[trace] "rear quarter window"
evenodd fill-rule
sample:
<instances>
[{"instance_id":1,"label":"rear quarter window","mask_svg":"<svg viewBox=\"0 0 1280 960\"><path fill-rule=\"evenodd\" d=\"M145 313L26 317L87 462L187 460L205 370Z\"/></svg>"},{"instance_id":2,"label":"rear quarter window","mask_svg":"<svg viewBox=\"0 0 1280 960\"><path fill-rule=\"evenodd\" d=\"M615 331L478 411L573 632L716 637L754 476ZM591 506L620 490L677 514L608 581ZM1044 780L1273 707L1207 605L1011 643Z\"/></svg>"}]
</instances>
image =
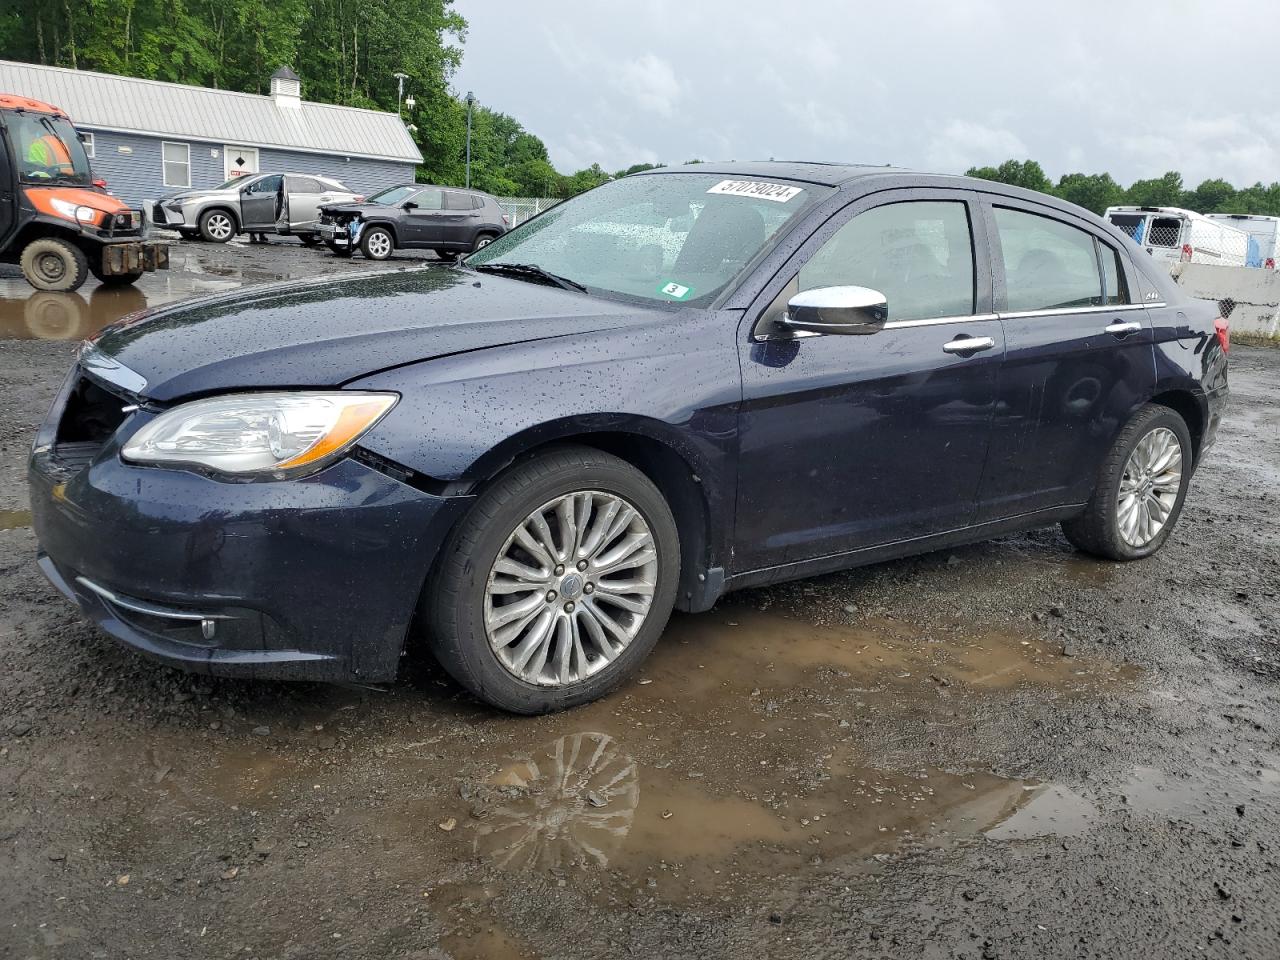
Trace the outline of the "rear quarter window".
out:
<instances>
[{"instance_id":1,"label":"rear quarter window","mask_svg":"<svg viewBox=\"0 0 1280 960\"><path fill-rule=\"evenodd\" d=\"M1152 219L1146 243L1152 246L1171 247L1179 246L1182 228L1182 219L1170 217L1158 217Z\"/></svg>"}]
</instances>

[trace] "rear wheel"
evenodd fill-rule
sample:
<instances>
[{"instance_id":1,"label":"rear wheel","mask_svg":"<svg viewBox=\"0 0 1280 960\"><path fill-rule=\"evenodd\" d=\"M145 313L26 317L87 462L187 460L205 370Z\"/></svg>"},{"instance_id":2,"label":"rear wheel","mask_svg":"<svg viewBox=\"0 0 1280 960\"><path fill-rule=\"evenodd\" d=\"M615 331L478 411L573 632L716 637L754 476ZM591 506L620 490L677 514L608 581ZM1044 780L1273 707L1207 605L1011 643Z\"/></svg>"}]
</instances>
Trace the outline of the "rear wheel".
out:
<instances>
[{"instance_id":1,"label":"rear wheel","mask_svg":"<svg viewBox=\"0 0 1280 960\"><path fill-rule=\"evenodd\" d=\"M24 276L33 287L42 290L58 292L76 291L84 282L89 270L88 260L84 252L69 241L56 237L43 237L30 242L22 252L20 265Z\"/></svg>"},{"instance_id":2,"label":"rear wheel","mask_svg":"<svg viewBox=\"0 0 1280 960\"><path fill-rule=\"evenodd\" d=\"M472 248L472 252L483 248L497 238L495 234L484 233L486 234L480 234L476 239Z\"/></svg>"},{"instance_id":3,"label":"rear wheel","mask_svg":"<svg viewBox=\"0 0 1280 960\"><path fill-rule=\"evenodd\" d=\"M395 248L394 239L390 231L382 227L372 227L365 231L360 244L362 252L366 258L379 261L388 259L391 255Z\"/></svg>"},{"instance_id":4,"label":"rear wheel","mask_svg":"<svg viewBox=\"0 0 1280 960\"><path fill-rule=\"evenodd\" d=\"M675 600L680 566L679 538L671 512L660 492L642 473L620 459L589 448L567 447L516 465L483 493L447 542L421 600L421 621L427 624L434 653L448 672L481 699L511 712L534 715L595 700L621 682L643 661L664 629Z\"/></svg>"},{"instance_id":5,"label":"rear wheel","mask_svg":"<svg viewBox=\"0 0 1280 960\"><path fill-rule=\"evenodd\" d=\"M331 242L325 244L335 256L342 258L350 258L353 252L350 246L339 246Z\"/></svg>"},{"instance_id":6,"label":"rear wheel","mask_svg":"<svg viewBox=\"0 0 1280 960\"><path fill-rule=\"evenodd\" d=\"M1061 524L1068 541L1083 551L1109 559L1126 561L1153 555L1169 537L1181 511L1192 473L1193 453L1189 430L1180 415L1167 407L1150 404L1139 410L1120 432L1099 471L1095 492L1083 514Z\"/></svg>"},{"instance_id":7,"label":"rear wheel","mask_svg":"<svg viewBox=\"0 0 1280 960\"><path fill-rule=\"evenodd\" d=\"M223 210L210 210L201 215L199 222L199 230L202 237L207 241L219 243L224 243L230 240L237 232L235 223L231 214Z\"/></svg>"}]
</instances>

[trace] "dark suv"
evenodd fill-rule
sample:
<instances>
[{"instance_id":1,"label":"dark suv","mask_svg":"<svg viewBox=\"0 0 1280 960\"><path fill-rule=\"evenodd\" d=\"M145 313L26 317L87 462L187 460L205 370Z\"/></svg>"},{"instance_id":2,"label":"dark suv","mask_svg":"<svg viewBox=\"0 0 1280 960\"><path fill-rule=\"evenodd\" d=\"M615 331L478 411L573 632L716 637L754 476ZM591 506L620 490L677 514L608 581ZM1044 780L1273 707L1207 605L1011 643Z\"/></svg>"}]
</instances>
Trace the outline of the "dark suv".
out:
<instances>
[{"instance_id":1,"label":"dark suv","mask_svg":"<svg viewBox=\"0 0 1280 960\"><path fill-rule=\"evenodd\" d=\"M430 249L442 256L455 253L467 253L481 248L507 231L510 222L493 196L476 192L424 184L406 184L388 188L372 196L365 202L327 205L321 208L319 228L321 238L336 256L351 256L357 248L369 259L385 260L397 249Z\"/></svg>"}]
</instances>

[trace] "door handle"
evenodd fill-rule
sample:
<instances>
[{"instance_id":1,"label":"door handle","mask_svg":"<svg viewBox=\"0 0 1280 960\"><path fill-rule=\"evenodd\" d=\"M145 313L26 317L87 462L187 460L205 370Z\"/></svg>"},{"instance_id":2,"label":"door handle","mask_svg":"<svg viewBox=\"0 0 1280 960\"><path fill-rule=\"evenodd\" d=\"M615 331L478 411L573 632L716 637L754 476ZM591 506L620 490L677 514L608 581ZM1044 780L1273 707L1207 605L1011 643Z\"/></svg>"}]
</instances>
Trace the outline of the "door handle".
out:
<instances>
[{"instance_id":1,"label":"door handle","mask_svg":"<svg viewBox=\"0 0 1280 960\"><path fill-rule=\"evenodd\" d=\"M1115 320L1103 329L1105 332L1116 336L1123 336L1141 331L1142 327L1141 323L1137 321L1125 321Z\"/></svg>"},{"instance_id":2,"label":"door handle","mask_svg":"<svg viewBox=\"0 0 1280 960\"><path fill-rule=\"evenodd\" d=\"M992 348L996 345L994 339L990 337L959 337L944 344L942 348L945 353L952 354L967 354L981 352Z\"/></svg>"}]
</instances>

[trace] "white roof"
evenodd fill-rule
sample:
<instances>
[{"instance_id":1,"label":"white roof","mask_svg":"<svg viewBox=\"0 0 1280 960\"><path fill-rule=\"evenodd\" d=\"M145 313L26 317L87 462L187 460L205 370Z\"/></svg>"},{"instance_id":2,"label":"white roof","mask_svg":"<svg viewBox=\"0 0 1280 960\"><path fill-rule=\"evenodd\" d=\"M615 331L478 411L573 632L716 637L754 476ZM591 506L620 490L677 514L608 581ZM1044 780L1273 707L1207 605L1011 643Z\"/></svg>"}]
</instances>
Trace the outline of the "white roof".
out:
<instances>
[{"instance_id":1,"label":"white roof","mask_svg":"<svg viewBox=\"0 0 1280 960\"><path fill-rule=\"evenodd\" d=\"M0 91L51 103L65 110L75 124L90 128L177 138L418 163L423 157L399 117L386 112L293 100L294 106L278 104L273 97L54 67L0 60Z\"/></svg>"}]
</instances>

